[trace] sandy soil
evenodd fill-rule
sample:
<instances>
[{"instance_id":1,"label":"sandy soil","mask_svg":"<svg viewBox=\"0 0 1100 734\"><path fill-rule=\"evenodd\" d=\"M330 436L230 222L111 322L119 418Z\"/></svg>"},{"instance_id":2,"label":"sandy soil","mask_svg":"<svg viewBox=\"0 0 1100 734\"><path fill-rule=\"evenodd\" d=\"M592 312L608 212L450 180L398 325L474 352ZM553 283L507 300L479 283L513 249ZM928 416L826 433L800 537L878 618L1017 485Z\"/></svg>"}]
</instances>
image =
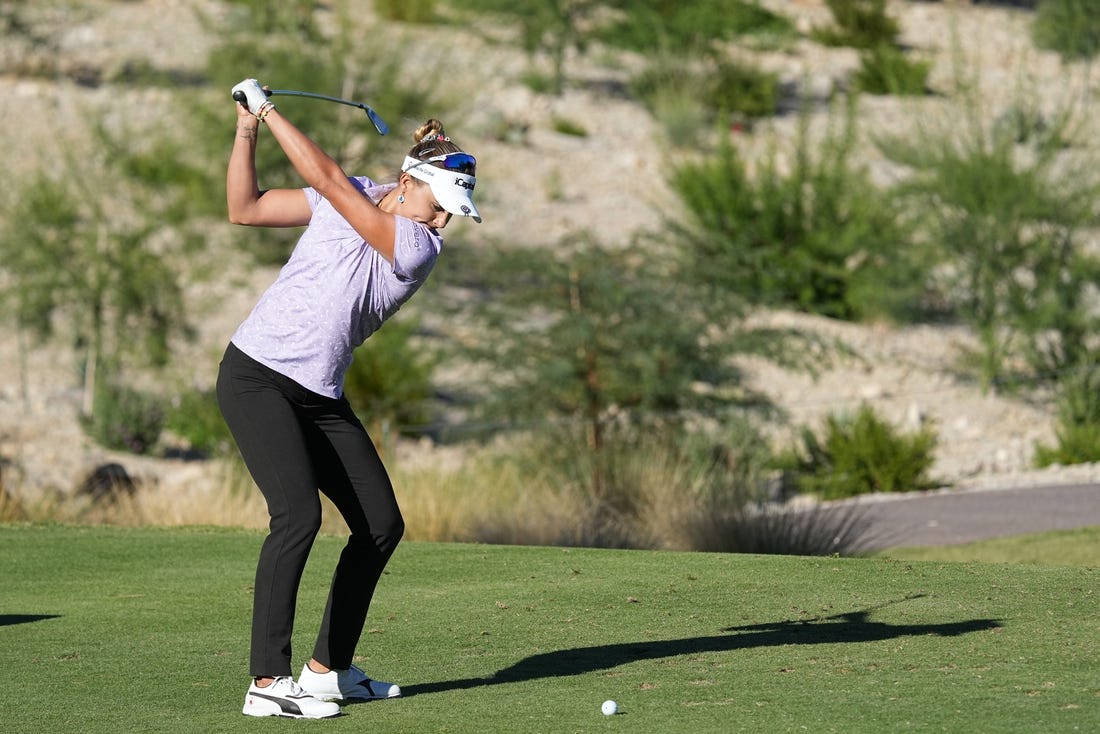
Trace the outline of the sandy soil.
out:
<instances>
[{"instance_id":1,"label":"sandy soil","mask_svg":"<svg viewBox=\"0 0 1100 734\"><path fill-rule=\"evenodd\" d=\"M470 90L470 119L451 124L472 131L460 137L479 156L486 195L481 206L486 222L476 233L495 238L520 236L534 245L550 245L567 234L584 228L611 242L632 231L656 227L664 214L675 214L675 201L663 182L661 129L640 106L602 92L596 84L573 88L555 100L535 95L516 80L526 61L522 54L496 46L478 47L479 65L454 65L456 82ZM796 423L809 423L867 402L905 428L932 422L941 436L934 473L947 485L973 487L1071 483L1100 480L1100 466L1029 470L1035 443L1053 438L1053 407L986 394L951 370L957 347L971 338L964 330L926 327L894 328L849 324L779 312L759 317L774 323L795 324L841 339L856 353L814 377L750 363L753 383L786 409ZM222 5L204 0L92 0L64 13L60 3L42 2L33 31L43 39L36 45L7 33L0 42L0 129L5 137L0 156L5 171L17 180L62 161L64 149L87 144L90 116L147 118L153 131L186 113L186 95L171 89L127 90L81 85L72 80L92 70L136 59L179 70L196 69L211 45L194 10L223 19ZM113 455L93 445L82 434L76 418L80 401L71 354L61 343L29 349L8 322L0 335L0 445L5 483L24 492L69 491L97 464L120 460L131 473L172 493L193 493L215 480L213 469L201 463ZM950 88L956 47L979 76L990 110L1004 109L1023 89L1044 108L1054 108L1084 84L1082 69L1063 66L1055 56L1033 50L1028 37L1030 13L988 5L894 2L890 8L901 20L904 41L933 62L932 82L938 89ZM225 281L203 286L202 300L216 305L202 317L199 338L176 378L209 387L225 340L272 276L272 271L235 269L230 263ZM805 80L820 96L839 86L858 61L854 53L801 41L791 50L755 53L757 61L793 84ZM943 113L943 99L917 100L870 99L864 105L866 128L900 130ZM768 0L767 5L793 16L803 30L825 23L829 16L821 0ZM479 135L491 119L505 119L528 131L526 148ZM595 67L594 54L570 62L574 78L605 79L625 73ZM789 134L796 123L788 116L758 130L750 144ZM551 122L556 116L582 121L591 134L583 138L555 133ZM864 154L885 180L891 174L868 145ZM50 62L62 73L47 79L27 72Z\"/></svg>"}]
</instances>

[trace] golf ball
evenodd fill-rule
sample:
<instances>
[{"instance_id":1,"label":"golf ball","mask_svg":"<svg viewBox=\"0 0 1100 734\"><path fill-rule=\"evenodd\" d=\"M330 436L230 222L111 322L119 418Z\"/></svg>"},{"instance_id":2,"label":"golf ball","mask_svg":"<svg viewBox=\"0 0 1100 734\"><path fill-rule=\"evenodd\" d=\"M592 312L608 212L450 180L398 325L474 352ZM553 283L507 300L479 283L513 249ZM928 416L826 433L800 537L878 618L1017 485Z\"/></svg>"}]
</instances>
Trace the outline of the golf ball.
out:
<instances>
[{"instance_id":1,"label":"golf ball","mask_svg":"<svg viewBox=\"0 0 1100 734\"><path fill-rule=\"evenodd\" d=\"M601 710L605 716L611 716L617 713L618 709L617 703L613 700L607 700L602 703Z\"/></svg>"}]
</instances>

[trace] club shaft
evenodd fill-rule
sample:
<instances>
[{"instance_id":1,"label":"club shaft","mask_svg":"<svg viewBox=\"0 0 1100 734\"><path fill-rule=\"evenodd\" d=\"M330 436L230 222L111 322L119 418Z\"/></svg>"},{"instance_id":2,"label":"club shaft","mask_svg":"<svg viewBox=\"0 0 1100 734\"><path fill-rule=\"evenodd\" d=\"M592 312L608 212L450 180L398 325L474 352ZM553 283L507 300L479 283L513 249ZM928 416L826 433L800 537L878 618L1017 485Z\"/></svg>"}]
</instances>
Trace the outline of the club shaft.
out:
<instances>
[{"instance_id":1,"label":"club shaft","mask_svg":"<svg viewBox=\"0 0 1100 734\"><path fill-rule=\"evenodd\" d=\"M270 96L294 96L305 97L324 100L360 108L366 110L370 108L362 103L326 95L315 93L293 90L273 89L266 92Z\"/></svg>"},{"instance_id":2,"label":"club shaft","mask_svg":"<svg viewBox=\"0 0 1100 734\"><path fill-rule=\"evenodd\" d=\"M365 111L377 131L382 135L386 135L389 130L388 126L374 110L366 104L323 94L293 90L274 89L265 91L268 96L296 96L323 100L355 107Z\"/></svg>"}]
</instances>

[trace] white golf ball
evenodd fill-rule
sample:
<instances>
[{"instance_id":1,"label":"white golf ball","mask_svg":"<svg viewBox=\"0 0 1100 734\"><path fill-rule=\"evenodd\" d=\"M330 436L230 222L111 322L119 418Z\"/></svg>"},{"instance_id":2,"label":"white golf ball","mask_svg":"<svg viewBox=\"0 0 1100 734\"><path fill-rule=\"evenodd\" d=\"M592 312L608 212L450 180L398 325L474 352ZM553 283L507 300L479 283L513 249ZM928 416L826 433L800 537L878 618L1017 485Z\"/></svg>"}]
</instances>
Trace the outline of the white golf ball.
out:
<instances>
[{"instance_id":1,"label":"white golf ball","mask_svg":"<svg viewBox=\"0 0 1100 734\"><path fill-rule=\"evenodd\" d=\"M616 714L618 710L617 703L613 700L607 700L602 703L601 710L605 716L611 716Z\"/></svg>"}]
</instances>

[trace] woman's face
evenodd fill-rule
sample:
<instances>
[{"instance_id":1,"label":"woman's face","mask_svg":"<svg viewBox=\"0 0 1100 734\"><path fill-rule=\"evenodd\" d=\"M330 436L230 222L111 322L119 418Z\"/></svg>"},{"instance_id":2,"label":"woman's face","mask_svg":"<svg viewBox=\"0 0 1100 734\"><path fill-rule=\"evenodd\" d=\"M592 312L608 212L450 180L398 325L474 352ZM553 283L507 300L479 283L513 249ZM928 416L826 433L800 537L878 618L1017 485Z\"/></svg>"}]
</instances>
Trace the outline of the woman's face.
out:
<instances>
[{"instance_id":1,"label":"woman's face","mask_svg":"<svg viewBox=\"0 0 1100 734\"><path fill-rule=\"evenodd\" d=\"M400 185L405 200L398 210L401 215L435 229L441 229L445 227L451 218L451 214L445 211L439 204L427 183L417 180L406 174L401 176Z\"/></svg>"}]
</instances>

